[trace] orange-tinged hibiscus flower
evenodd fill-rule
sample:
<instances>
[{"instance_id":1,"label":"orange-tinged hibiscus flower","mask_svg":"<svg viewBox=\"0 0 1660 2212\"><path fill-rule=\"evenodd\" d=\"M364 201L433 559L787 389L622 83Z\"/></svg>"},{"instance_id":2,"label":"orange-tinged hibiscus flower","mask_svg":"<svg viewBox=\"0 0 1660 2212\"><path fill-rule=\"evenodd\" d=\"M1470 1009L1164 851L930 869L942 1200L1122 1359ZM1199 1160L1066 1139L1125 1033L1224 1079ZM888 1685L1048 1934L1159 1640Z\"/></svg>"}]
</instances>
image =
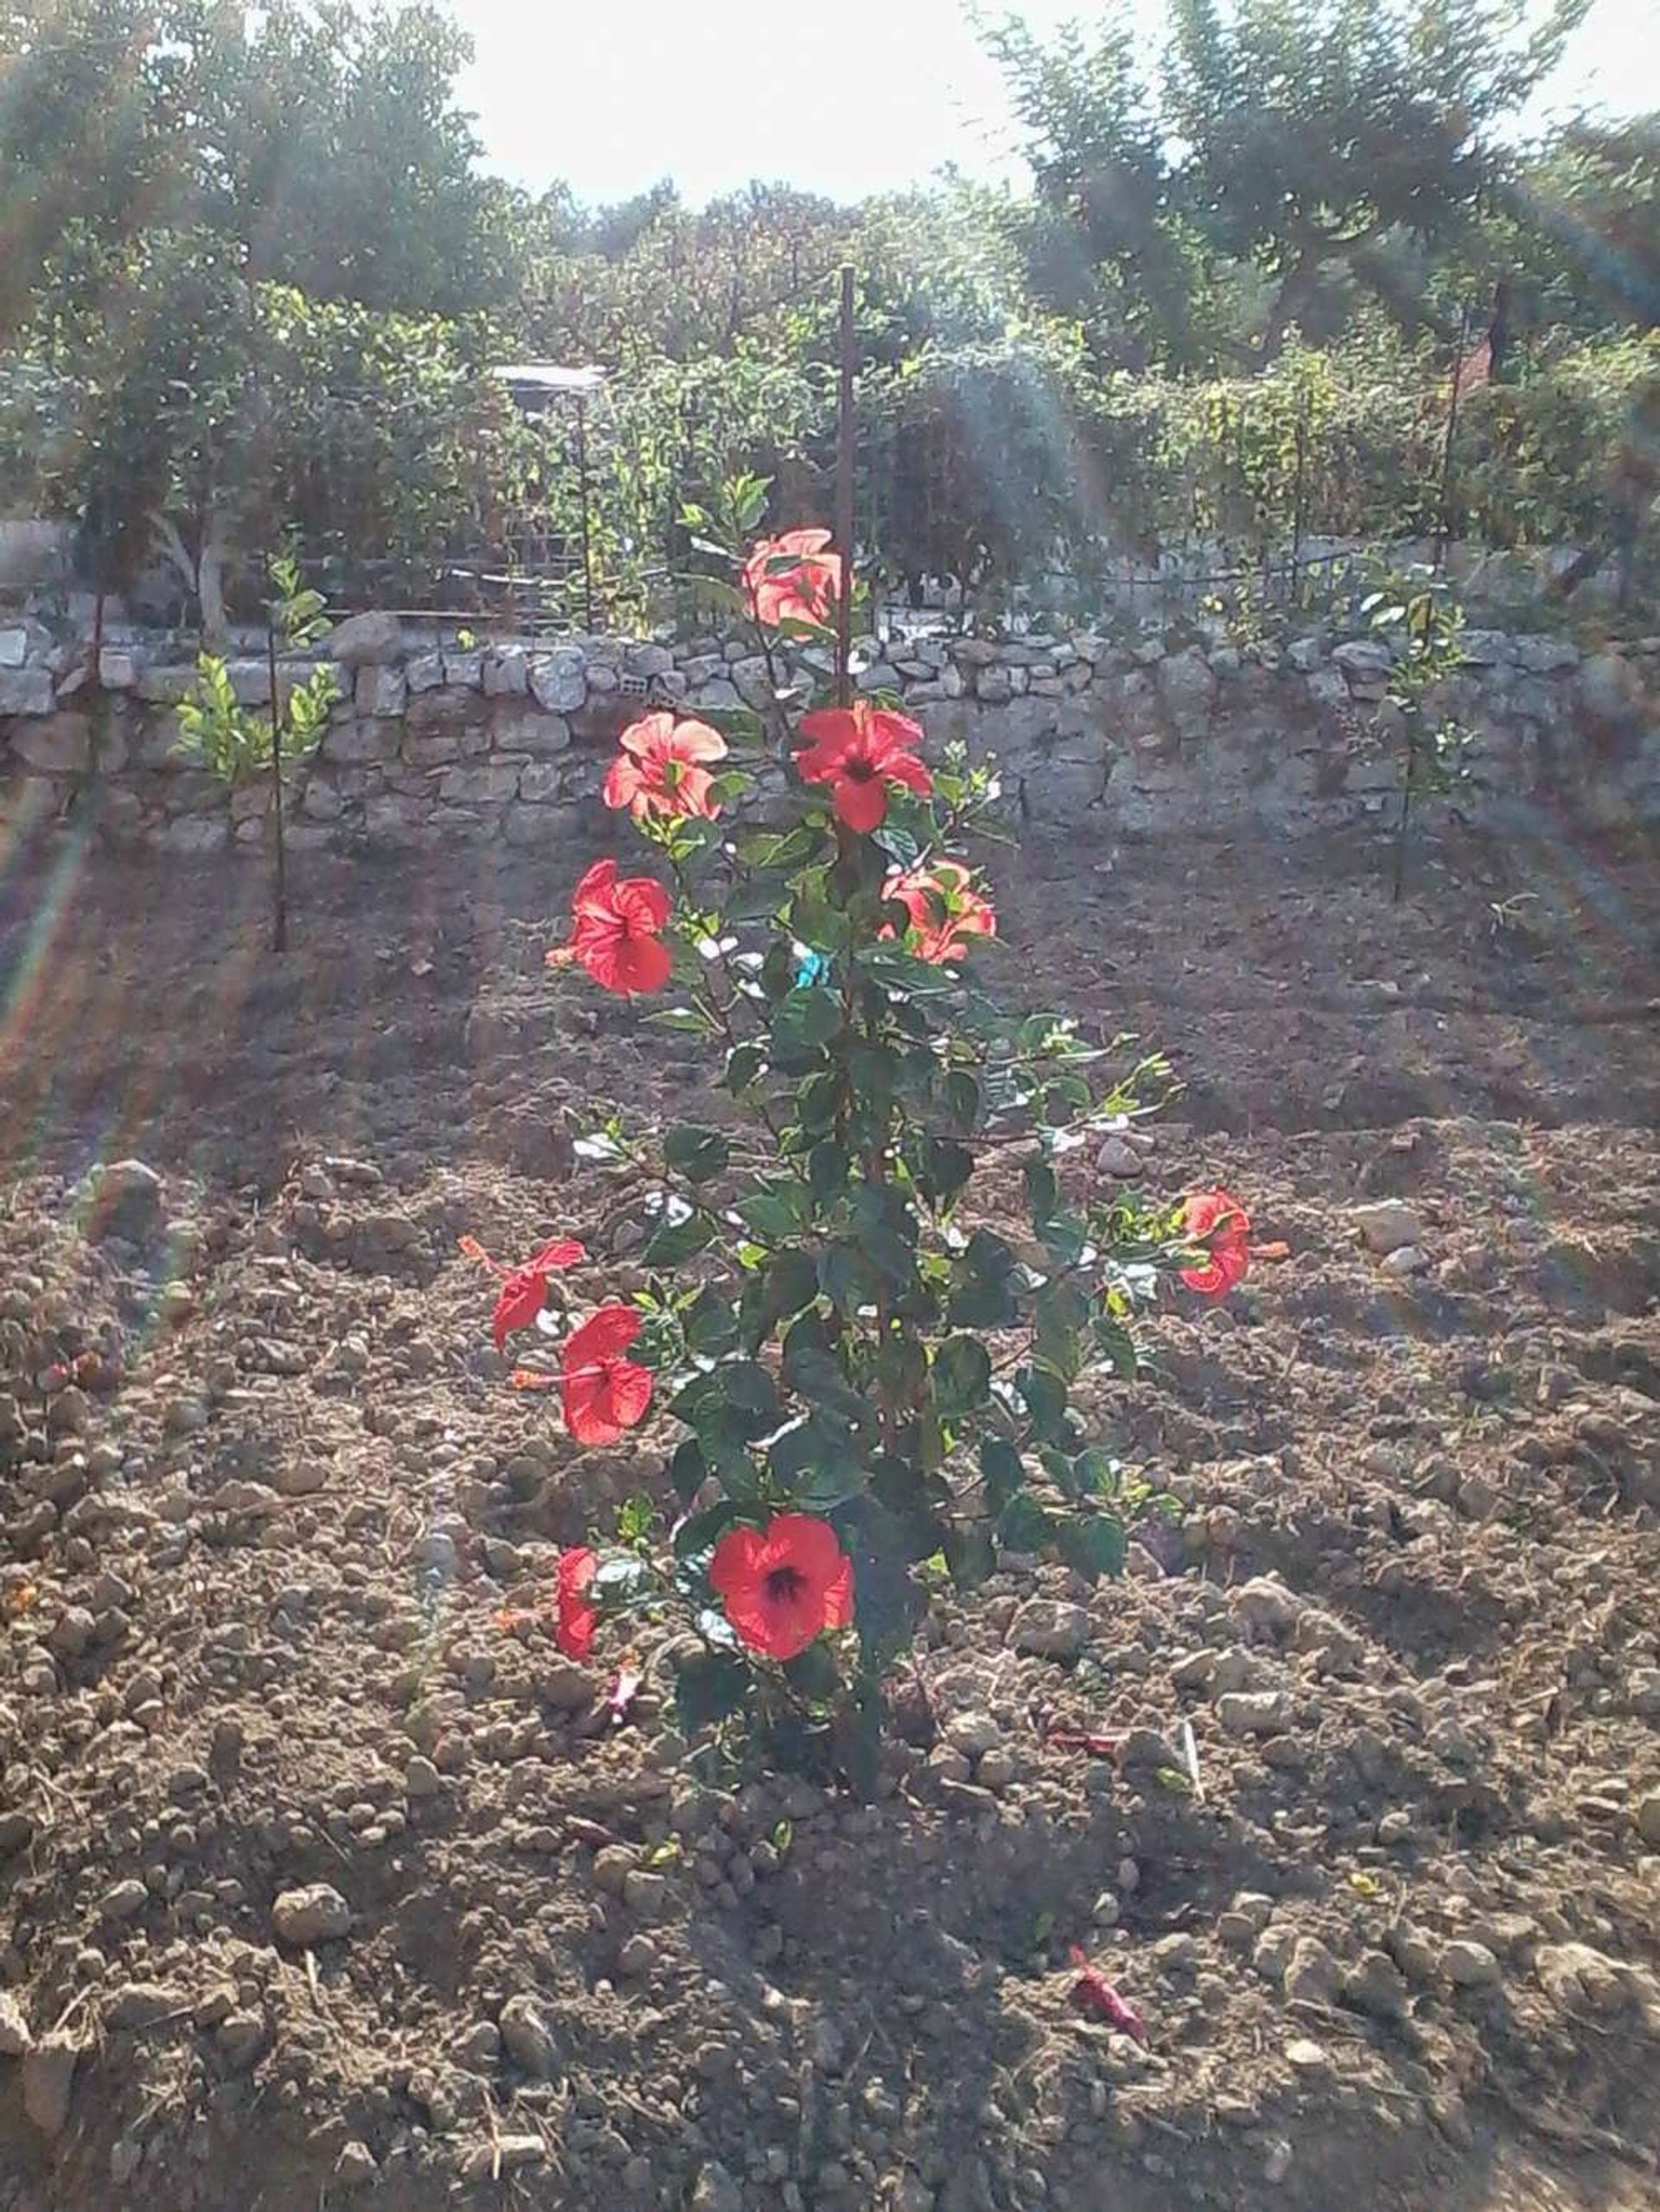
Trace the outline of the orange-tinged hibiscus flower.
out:
<instances>
[{"instance_id":1,"label":"orange-tinged hibiscus flower","mask_svg":"<svg viewBox=\"0 0 1660 2212\"><path fill-rule=\"evenodd\" d=\"M827 624L841 587L842 566L840 556L827 551L833 541L831 532L821 528L795 530L757 543L744 569L744 583L757 621L769 627L791 619Z\"/></svg>"},{"instance_id":2,"label":"orange-tinged hibiscus flower","mask_svg":"<svg viewBox=\"0 0 1660 2212\"><path fill-rule=\"evenodd\" d=\"M667 819L691 817L712 819L718 813L707 763L725 758L728 746L717 730L696 719L676 720L669 712L646 715L622 733L620 754L608 772L602 792L605 803L615 810L627 809L637 823L652 817Z\"/></svg>"},{"instance_id":3,"label":"orange-tinged hibiscus flower","mask_svg":"<svg viewBox=\"0 0 1660 2212\"><path fill-rule=\"evenodd\" d=\"M588 1257L581 1243L565 1238L551 1240L527 1261L513 1269L493 1259L476 1239L466 1235L459 1240L463 1254L490 1268L502 1280L491 1321L493 1335L498 1353L504 1349L507 1335L532 1327L546 1304L549 1274L578 1265Z\"/></svg>"},{"instance_id":4,"label":"orange-tinged hibiscus flower","mask_svg":"<svg viewBox=\"0 0 1660 2212\"><path fill-rule=\"evenodd\" d=\"M1223 1190L1213 1189L1191 1195L1184 1202L1183 1231L1190 1243L1206 1246L1209 1256L1203 1265L1180 1270L1180 1278L1185 1286L1205 1297L1222 1297L1247 1277L1250 1256L1248 1217L1238 1202Z\"/></svg>"},{"instance_id":5,"label":"orange-tinged hibiscus flower","mask_svg":"<svg viewBox=\"0 0 1660 2212\"><path fill-rule=\"evenodd\" d=\"M970 870L956 861L942 860L928 868L892 871L884 883L884 899L904 906L916 941L910 948L923 961L940 965L962 958L967 950L966 940L974 935L995 935L995 913L989 901L974 888ZM882 933L887 937L896 934L890 928Z\"/></svg>"},{"instance_id":6,"label":"orange-tinged hibiscus flower","mask_svg":"<svg viewBox=\"0 0 1660 2212\"><path fill-rule=\"evenodd\" d=\"M895 783L923 797L932 792L931 776L913 749L923 743L923 730L910 718L859 700L851 707L816 710L801 717L801 729L808 748L796 755L796 767L805 781L829 785L836 816L850 829L865 834L877 828L886 817L889 786Z\"/></svg>"},{"instance_id":7,"label":"orange-tinged hibiscus flower","mask_svg":"<svg viewBox=\"0 0 1660 2212\"><path fill-rule=\"evenodd\" d=\"M614 1304L601 1308L573 1332L562 1350L560 1386L565 1423L575 1441L587 1446L610 1444L643 1419L652 1399L653 1379L648 1368L622 1356L643 1329L643 1316L636 1309Z\"/></svg>"},{"instance_id":8,"label":"orange-tinged hibiscus flower","mask_svg":"<svg viewBox=\"0 0 1660 2212\"><path fill-rule=\"evenodd\" d=\"M741 1527L728 1531L715 1546L709 1570L710 1579L737 1635L749 1647L780 1661L795 1657L825 1629L847 1627L852 1616L852 1567L828 1523L809 1515L787 1514L773 1519L763 1530Z\"/></svg>"},{"instance_id":9,"label":"orange-tinged hibiscus flower","mask_svg":"<svg viewBox=\"0 0 1660 2212\"><path fill-rule=\"evenodd\" d=\"M616 861L608 857L594 864L580 880L572 896L573 930L569 945L546 955L551 966L575 960L603 987L622 995L648 993L662 987L673 972L671 953L658 934L668 923L671 902L662 886L648 877L618 878Z\"/></svg>"}]
</instances>

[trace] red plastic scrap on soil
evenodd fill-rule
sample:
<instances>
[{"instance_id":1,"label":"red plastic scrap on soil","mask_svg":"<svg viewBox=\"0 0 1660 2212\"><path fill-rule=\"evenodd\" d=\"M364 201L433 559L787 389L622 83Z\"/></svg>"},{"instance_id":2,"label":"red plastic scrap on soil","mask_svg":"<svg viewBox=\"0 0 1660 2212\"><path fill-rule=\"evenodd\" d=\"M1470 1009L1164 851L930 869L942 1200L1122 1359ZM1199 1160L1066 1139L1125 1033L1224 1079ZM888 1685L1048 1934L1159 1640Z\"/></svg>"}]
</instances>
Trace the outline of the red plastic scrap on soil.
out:
<instances>
[{"instance_id":1,"label":"red plastic scrap on soil","mask_svg":"<svg viewBox=\"0 0 1660 2212\"><path fill-rule=\"evenodd\" d=\"M1107 2020L1110 2025L1146 2046L1149 2037L1141 2014L1091 1965L1081 1947L1072 1946L1069 1957L1080 1972L1070 1994L1081 2008Z\"/></svg>"},{"instance_id":2,"label":"red plastic scrap on soil","mask_svg":"<svg viewBox=\"0 0 1660 2212\"><path fill-rule=\"evenodd\" d=\"M1050 1746L1063 1750L1082 1750L1094 1756L1111 1759L1116 1758L1126 1739L1122 1736L1065 1730L1051 1730L1044 1739Z\"/></svg>"}]
</instances>

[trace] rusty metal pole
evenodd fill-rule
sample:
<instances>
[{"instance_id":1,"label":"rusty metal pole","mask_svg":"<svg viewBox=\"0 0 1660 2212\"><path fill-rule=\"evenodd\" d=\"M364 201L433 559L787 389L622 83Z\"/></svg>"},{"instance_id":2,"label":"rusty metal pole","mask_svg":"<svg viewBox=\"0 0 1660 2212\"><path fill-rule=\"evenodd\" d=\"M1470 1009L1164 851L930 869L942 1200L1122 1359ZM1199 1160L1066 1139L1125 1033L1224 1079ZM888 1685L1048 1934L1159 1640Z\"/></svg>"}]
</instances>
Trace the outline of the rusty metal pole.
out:
<instances>
[{"instance_id":1,"label":"rusty metal pole","mask_svg":"<svg viewBox=\"0 0 1660 2212\"><path fill-rule=\"evenodd\" d=\"M840 360L834 519L835 542L842 561L842 583L837 602L836 692L838 704L845 709L851 704L851 659L853 571L853 523L855 437L854 407L854 273L852 265L843 265L840 273Z\"/></svg>"},{"instance_id":2,"label":"rusty metal pole","mask_svg":"<svg viewBox=\"0 0 1660 2212\"><path fill-rule=\"evenodd\" d=\"M1462 376L1469 342L1471 316L1467 303L1462 312L1457 354L1452 373L1442 452L1437 504L1437 528L1433 567L1437 575L1442 570L1452 527L1451 500L1452 464Z\"/></svg>"}]
</instances>

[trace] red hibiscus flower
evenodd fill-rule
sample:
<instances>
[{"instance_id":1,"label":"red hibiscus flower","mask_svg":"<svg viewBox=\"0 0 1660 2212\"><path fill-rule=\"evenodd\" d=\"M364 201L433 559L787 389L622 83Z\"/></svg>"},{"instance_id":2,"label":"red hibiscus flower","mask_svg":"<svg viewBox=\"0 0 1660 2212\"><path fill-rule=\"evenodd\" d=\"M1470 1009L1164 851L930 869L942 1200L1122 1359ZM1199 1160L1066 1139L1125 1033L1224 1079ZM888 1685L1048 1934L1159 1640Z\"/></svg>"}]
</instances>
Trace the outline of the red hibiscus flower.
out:
<instances>
[{"instance_id":1,"label":"red hibiscus flower","mask_svg":"<svg viewBox=\"0 0 1660 2212\"><path fill-rule=\"evenodd\" d=\"M572 1240L553 1240L521 1265L511 1269L492 1258L475 1237L466 1236L460 1239L460 1249L468 1257L488 1267L502 1279L494 1311L491 1329L498 1353L504 1349L507 1335L532 1327L546 1304L549 1274L578 1265L587 1257L584 1246Z\"/></svg>"},{"instance_id":2,"label":"red hibiscus flower","mask_svg":"<svg viewBox=\"0 0 1660 2212\"><path fill-rule=\"evenodd\" d=\"M622 1356L643 1329L643 1316L635 1309L614 1304L600 1309L573 1332L563 1348L560 1387L565 1419L574 1440L587 1446L611 1444L643 1419L652 1398L653 1379L648 1369Z\"/></svg>"},{"instance_id":3,"label":"red hibiscus flower","mask_svg":"<svg viewBox=\"0 0 1660 2212\"><path fill-rule=\"evenodd\" d=\"M929 772L910 749L923 742L921 727L901 714L874 708L861 699L848 709L823 709L807 713L800 726L810 746L797 755L796 764L803 781L830 785L835 813L848 828L863 834L876 829L886 816L889 783L898 784L922 796L929 795L933 787Z\"/></svg>"},{"instance_id":4,"label":"red hibiscus flower","mask_svg":"<svg viewBox=\"0 0 1660 2212\"><path fill-rule=\"evenodd\" d=\"M852 1615L852 1569L831 1527L821 1520L797 1514L775 1518L763 1531L744 1527L729 1531L714 1547L709 1577L739 1638L750 1648L782 1661L798 1655L824 1629L846 1627Z\"/></svg>"},{"instance_id":5,"label":"red hibiscus flower","mask_svg":"<svg viewBox=\"0 0 1660 2212\"><path fill-rule=\"evenodd\" d=\"M662 886L648 877L617 878L616 861L609 858L593 864L572 893L573 930L569 946L548 955L550 966L577 960L602 987L622 995L648 993L661 988L672 972L672 958L658 934L668 922L671 904Z\"/></svg>"},{"instance_id":6,"label":"red hibiscus flower","mask_svg":"<svg viewBox=\"0 0 1660 2212\"><path fill-rule=\"evenodd\" d=\"M597 1569L597 1553L584 1546L561 1552L556 1575L554 1636L559 1648L573 1660L586 1660L591 1650L598 1615L597 1608L587 1601L586 1593Z\"/></svg>"},{"instance_id":7,"label":"red hibiscus flower","mask_svg":"<svg viewBox=\"0 0 1660 2212\"><path fill-rule=\"evenodd\" d=\"M995 935L995 912L988 901L973 888L970 871L960 863L945 860L930 868L891 873L884 885L884 899L903 904L916 940L910 949L924 961L938 965L962 958L967 949L964 940L974 935ZM881 934L891 938L896 933L890 928Z\"/></svg>"},{"instance_id":8,"label":"red hibiscus flower","mask_svg":"<svg viewBox=\"0 0 1660 2212\"><path fill-rule=\"evenodd\" d=\"M827 551L833 541L830 531L815 528L793 531L757 543L744 569L744 583L757 621L770 627L789 619L827 624L841 587L842 566L840 557Z\"/></svg>"},{"instance_id":9,"label":"red hibiscus flower","mask_svg":"<svg viewBox=\"0 0 1660 2212\"><path fill-rule=\"evenodd\" d=\"M712 780L706 763L724 758L728 750L725 739L709 725L693 718L676 723L672 714L661 712L647 716L622 732L622 752L609 771L602 791L605 803L615 810L627 809L637 823L654 816L668 819L693 816L713 819L719 811L712 795Z\"/></svg>"},{"instance_id":10,"label":"red hibiscus flower","mask_svg":"<svg viewBox=\"0 0 1660 2212\"><path fill-rule=\"evenodd\" d=\"M1237 1201L1219 1189L1191 1194L1184 1202L1184 1233L1190 1243L1207 1246L1209 1256L1204 1265L1181 1270L1179 1278L1185 1286L1206 1297L1223 1297L1247 1276L1250 1256L1248 1217Z\"/></svg>"}]
</instances>

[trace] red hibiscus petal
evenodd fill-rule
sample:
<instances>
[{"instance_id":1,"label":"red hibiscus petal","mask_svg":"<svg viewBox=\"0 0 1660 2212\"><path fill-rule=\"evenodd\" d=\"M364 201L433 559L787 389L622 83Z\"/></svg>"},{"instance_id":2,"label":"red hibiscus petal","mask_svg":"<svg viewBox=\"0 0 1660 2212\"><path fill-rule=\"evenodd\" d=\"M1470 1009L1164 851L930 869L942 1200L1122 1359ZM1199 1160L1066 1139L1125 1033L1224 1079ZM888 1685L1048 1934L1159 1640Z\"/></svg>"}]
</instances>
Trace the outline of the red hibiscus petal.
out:
<instances>
[{"instance_id":1,"label":"red hibiscus petal","mask_svg":"<svg viewBox=\"0 0 1660 2212\"><path fill-rule=\"evenodd\" d=\"M624 918L631 930L642 933L661 931L669 921L672 902L663 886L649 877L635 877L624 880L616 886L616 902L619 914Z\"/></svg>"},{"instance_id":2,"label":"red hibiscus petal","mask_svg":"<svg viewBox=\"0 0 1660 2212\"><path fill-rule=\"evenodd\" d=\"M622 1431L613 1417L606 1377L602 1368L594 1367L566 1372L560 1382L562 1410L568 1431L576 1442L588 1446L610 1444L620 1439Z\"/></svg>"},{"instance_id":3,"label":"red hibiscus petal","mask_svg":"<svg viewBox=\"0 0 1660 2212\"><path fill-rule=\"evenodd\" d=\"M644 1327L644 1317L638 1309L616 1303L600 1308L572 1332L564 1346L562 1357L566 1364L575 1368L620 1355L635 1342Z\"/></svg>"},{"instance_id":4,"label":"red hibiscus petal","mask_svg":"<svg viewBox=\"0 0 1660 2212\"><path fill-rule=\"evenodd\" d=\"M840 775L834 783L833 804L837 816L849 829L865 835L878 827L885 818L888 804L886 787L879 780L856 780Z\"/></svg>"},{"instance_id":5,"label":"red hibiscus petal","mask_svg":"<svg viewBox=\"0 0 1660 2212\"><path fill-rule=\"evenodd\" d=\"M674 730L674 717L667 712L656 712L639 718L622 731L619 742L626 751L641 758L661 753L666 748Z\"/></svg>"},{"instance_id":6,"label":"red hibiscus petal","mask_svg":"<svg viewBox=\"0 0 1660 2212\"><path fill-rule=\"evenodd\" d=\"M647 792L644 773L638 762L626 756L619 756L610 767L602 787L602 797L606 806L615 810L632 807Z\"/></svg>"},{"instance_id":7,"label":"red hibiscus petal","mask_svg":"<svg viewBox=\"0 0 1660 2212\"><path fill-rule=\"evenodd\" d=\"M727 743L717 730L699 720L690 718L681 722L674 728L671 750L674 757L684 762L705 763L727 757Z\"/></svg>"},{"instance_id":8,"label":"red hibiscus petal","mask_svg":"<svg viewBox=\"0 0 1660 2212\"><path fill-rule=\"evenodd\" d=\"M587 912L608 916L611 910L610 896L616 877L616 862L610 857L595 862L586 871L572 892L571 910L579 917Z\"/></svg>"},{"instance_id":9,"label":"red hibiscus petal","mask_svg":"<svg viewBox=\"0 0 1660 2212\"><path fill-rule=\"evenodd\" d=\"M527 1268L544 1272L564 1270L582 1263L587 1257L585 1248L580 1242L567 1239L556 1239L548 1242L527 1264Z\"/></svg>"},{"instance_id":10,"label":"red hibiscus petal","mask_svg":"<svg viewBox=\"0 0 1660 2212\"><path fill-rule=\"evenodd\" d=\"M635 1362L619 1361L611 1367L609 1378L613 1419L624 1430L638 1425L648 1412L653 1394L654 1380L650 1371Z\"/></svg>"}]
</instances>

